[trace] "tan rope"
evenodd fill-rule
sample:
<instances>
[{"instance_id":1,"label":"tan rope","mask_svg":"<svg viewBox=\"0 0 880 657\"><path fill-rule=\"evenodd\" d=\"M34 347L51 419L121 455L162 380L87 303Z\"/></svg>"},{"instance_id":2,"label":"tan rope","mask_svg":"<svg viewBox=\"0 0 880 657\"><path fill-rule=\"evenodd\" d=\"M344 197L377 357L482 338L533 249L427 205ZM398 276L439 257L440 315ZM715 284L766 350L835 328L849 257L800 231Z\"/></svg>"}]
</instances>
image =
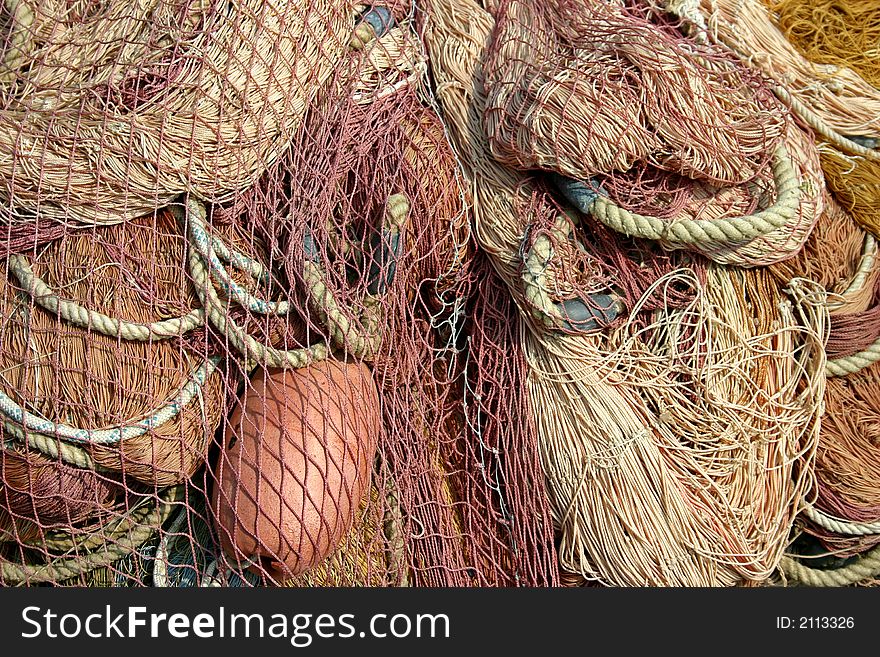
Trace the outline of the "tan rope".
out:
<instances>
[{"instance_id":1,"label":"tan rope","mask_svg":"<svg viewBox=\"0 0 880 657\"><path fill-rule=\"evenodd\" d=\"M21 427L10 422L5 422L4 429L20 442L25 442L33 448L52 459L59 459L68 464L85 469L100 471L105 470L96 464L89 453L83 448L61 441L57 438L32 432L25 432Z\"/></svg>"},{"instance_id":2,"label":"tan rope","mask_svg":"<svg viewBox=\"0 0 880 657\"><path fill-rule=\"evenodd\" d=\"M866 231L861 256L857 268L845 290L838 294L834 295L835 299L829 298L828 307L831 312L844 306L850 298L860 293L864 290L864 286L874 267L878 251L876 239Z\"/></svg>"},{"instance_id":3,"label":"tan rope","mask_svg":"<svg viewBox=\"0 0 880 657\"><path fill-rule=\"evenodd\" d=\"M826 514L813 506L806 506L802 512L804 515L816 524L828 530L838 534L854 536L863 536L867 535L880 534L880 522L868 523L843 520Z\"/></svg>"},{"instance_id":4,"label":"tan rope","mask_svg":"<svg viewBox=\"0 0 880 657\"><path fill-rule=\"evenodd\" d=\"M570 225L564 216L560 214L551 230L549 235L543 233L537 237L531 248L523 259L524 265L522 277L524 286L525 298L537 312L539 318L550 329L558 328L562 320L562 315L548 295L546 287L546 276L547 264L552 260L554 253L551 241L551 237L557 241L563 241L569 237Z\"/></svg>"},{"instance_id":5,"label":"tan rope","mask_svg":"<svg viewBox=\"0 0 880 657\"><path fill-rule=\"evenodd\" d=\"M326 284L327 276L320 264L313 260L306 259L303 265L303 278L319 319L327 328L334 343L339 347L347 350L358 358L371 358L377 354L383 337L380 327L381 305L377 297L368 294L363 303L364 309L361 319L362 330L357 327L342 310L333 293ZM410 209L409 201L404 194L393 194L387 200L383 229L391 235L398 235L406 223Z\"/></svg>"},{"instance_id":6,"label":"tan rope","mask_svg":"<svg viewBox=\"0 0 880 657\"><path fill-rule=\"evenodd\" d=\"M784 102L808 125L826 140L844 151L858 155L870 160L880 162L880 151L864 147L839 133L804 103L795 97L784 87L776 86L773 92Z\"/></svg>"},{"instance_id":7,"label":"tan rope","mask_svg":"<svg viewBox=\"0 0 880 657\"><path fill-rule=\"evenodd\" d=\"M580 322L572 322L563 310L565 307L553 300L550 295L547 282L549 267L555 255L553 244L569 240L571 225L564 214L559 214L549 231L540 233L524 256L522 276L525 300L530 306L537 320L550 330L578 332L595 329L591 328L584 329ZM623 302L608 295L602 295L611 303L608 307L597 308L596 313L608 323L625 310ZM603 324L596 322L595 328L601 328ZM587 310L591 309L584 305ZM588 319L584 317L581 321Z\"/></svg>"},{"instance_id":8,"label":"tan rope","mask_svg":"<svg viewBox=\"0 0 880 657\"><path fill-rule=\"evenodd\" d=\"M27 585L69 579L73 578L102 566L107 566L131 553L149 540L168 517L175 503L183 499L185 490L183 486L177 486L166 490L149 515L142 520L136 517L131 518L130 531L118 531L118 538L113 542L105 545L104 549L92 551L81 556L65 559L60 559L44 564L25 565L4 560L0 562L0 576L6 582Z\"/></svg>"},{"instance_id":9,"label":"tan rope","mask_svg":"<svg viewBox=\"0 0 880 657\"><path fill-rule=\"evenodd\" d=\"M826 372L827 376L832 377L845 376L856 372L880 361L880 337L865 349L855 354L827 361L826 366Z\"/></svg>"},{"instance_id":10,"label":"tan rope","mask_svg":"<svg viewBox=\"0 0 880 657\"><path fill-rule=\"evenodd\" d=\"M28 31L34 23L34 11L26 4L20 0L4 0L10 17L7 48L2 61L2 67L7 70L0 71L0 84L5 84L14 80L17 74L17 68L26 57L28 50Z\"/></svg>"},{"instance_id":11,"label":"tan rope","mask_svg":"<svg viewBox=\"0 0 880 657\"><path fill-rule=\"evenodd\" d=\"M592 215L609 227L630 236L663 241L673 245L684 246L700 243L710 243L723 244L744 242L765 235L790 223L798 209L802 190L793 166L782 146L774 153L773 168L777 192L776 202L770 207L752 215L714 220L679 220L667 221L626 211L604 196L598 195L590 209Z\"/></svg>"},{"instance_id":12,"label":"tan rope","mask_svg":"<svg viewBox=\"0 0 880 657\"><path fill-rule=\"evenodd\" d=\"M228 314L229 304L222 301L211 283L206 263L192 247L188 252L189 271L195 284L195 291L205 309L208 318L218 331L226 337L234 348L247 358L271 368L301 368L326 358L330 354L326 343L321 342L309 347L292 350L279 350L259 342L238 325Z\"/></svg>"},{"instance_id":13,"label":"tan rope","mask_svg":"<svg viewBox=\"0 0 880 657\"><path fill-rule=\"evenodd\" d=\"M840 587L849 586L870 578L880 575L880 545L856 559L853 563L837 569L827 570L810 568L790 556L783 556L779 563L779 568L784 572L786 576L800 584L817 587Z\"/></svg>"},{"instance_id":14,"label":"tan rope","mask_svg":"<svg viewBox=\"0 0 880 657\"><path fill-rule=\"evenodd\" d=\"M813 63L803 57L773 22L770 12L759 0L700 0L700 9L707 27L706 33L713 40L725 44L735 52L750 66L759 70L772 79L789 94L796 97L834 131L842 135L880 136L880 93L851 68Z\"/></svg>"},{"instance_id":15,"label":"tan rope","mask_svg":"<svg viewBox=\"0 0 880 657\"><path fill-rule=\"evenodd\" d=\"M102 528L91 531L84 532L82 536L77 536L78 532L54 531L46 532L42 539L29 542L32 547L60 552L72 550L81 551L90 551L102 547L106 542L114 540L127 533L134 527L140 524L144 524L154 512L154 507L148 504L143 504L135 507L127 514L108 523Z\"/></svg>"},{"instance_id":16,"label":"tan rope","mask_svg":"<svg viewBox=\"0 0 880 657\"><path fill-rule=\"evenodd\" d=\"M95 330L107 336L136 341L162 340L179 336L204 324L204 312L201 308L193 310L183 316L146 324L113 318L99 312L88 309L72 301L64 300L57 296L47 284L33 272L25 256L17 254L13 254L8 257L9 269L39 305L50 312L57 313L64 319L74 325L89 330Z\"/></svg>"},{"instance_id":17,"label":"tan rope","mask_svg":"<svg viewBox=\"0 0 880 657\"><path fill-rule=\"evenodd\" d=\"M369 358L376 354L381 343L382 335L378 328L377 314L381 309L376 300L370 296L364 300L364 312L361 322L365 330L361 331L343 312L334 295L326 284L326 273L317 263L307 260L303 264L303 278L310 297L314 302L318 318L327 328L331 338L338 347L346 349L355 356Z\"/></svg>"}]
</instances>

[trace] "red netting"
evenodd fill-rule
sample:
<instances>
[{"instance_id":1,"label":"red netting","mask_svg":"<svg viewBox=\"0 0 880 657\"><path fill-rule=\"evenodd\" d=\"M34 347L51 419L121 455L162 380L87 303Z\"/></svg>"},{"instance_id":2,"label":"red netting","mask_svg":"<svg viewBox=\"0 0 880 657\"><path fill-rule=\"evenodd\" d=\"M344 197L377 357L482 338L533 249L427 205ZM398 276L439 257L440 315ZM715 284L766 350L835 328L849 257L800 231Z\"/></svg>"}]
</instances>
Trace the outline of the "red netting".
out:
<instances>
[{"instance_id":1,"label":"red netting","mask_svg":"<svg viewBox=\"0 0 880 657\"><path fill-rule=\"evenodd\" d=\"M795 50L752 52L783 37L755 3L630 0L420 0L416 3L147 0L10 0L0 5L0 585L175 586L430 586L767 585L779 573L814 582L791 558L815 548L849 557L875 548L878 510L876 456L879 261L862 192L874 184L868 85L846 73L853 114L830 102L837 94Z\"/></svg>"},{"instance_id":2,"label":"red netting","mask_svg":"<svg viewBox=\"0 0 880 657\"><path fill-rule=\"evenodd\" d=\"M1 121L12 158L6 161L0 364L3 413L0 512L0 576L5 584L171 585L225 584L495 586L555 584L557 569L533 433L528 433L528 400L495 386L521 378L514 312L484 263L475 269L467 200L458 168L426 86L424 54L402 5L367 6L328 2L305 7L271 3L21 4L9 17Z\"/></svg>"}]
</instances>

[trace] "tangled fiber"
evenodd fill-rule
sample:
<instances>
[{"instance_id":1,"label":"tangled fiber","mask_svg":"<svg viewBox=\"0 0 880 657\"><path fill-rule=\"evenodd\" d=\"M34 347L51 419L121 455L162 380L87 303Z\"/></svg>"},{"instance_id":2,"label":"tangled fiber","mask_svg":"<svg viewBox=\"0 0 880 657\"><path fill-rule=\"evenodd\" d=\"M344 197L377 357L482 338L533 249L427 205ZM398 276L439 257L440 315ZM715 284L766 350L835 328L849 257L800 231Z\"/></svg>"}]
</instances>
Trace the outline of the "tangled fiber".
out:
<instances>
[{"instance_id":1,"label":"tangled fiber","mask_svg":"<svg viewBox=\"0 0 880 657\"><path fill-rule=\"evenodd\" d=\"M418 39L405 20L347 54L318 96L291 148L259 183L222 212L233 221L248 226L265 242L271 265L285 276L291 302L305 317L311 332L347 358L368 362L380 391L384 428L378 451L394 495L374 501L386 522L397 527L385 548L392 554L385 572L368 573L367 578L423 586L547 584L556 581L556 563L546 547L551 531L540 489L532 484L537 452L511 423L506 391L503 402L470 398L472 385L484 390L486 372L475 364L481 357L496 363L511 354L506 323L486 319L484 356L463 348L465 309L481 302L471 296L472 283L486 276L472 273L473 246L458 165L422 83L426 69ZM315 287L311 274L320 265L322 286Z\"/></svg>"},{"instance_id":2,"label":"tangled fiber","mask_svg":"<svg viewBox=\"0 0 880 657\"><path fill-rule=\"evenodd\" d=\"M0 163L5 222L13 223L32 214L68 223L113 223L148 214L186 191L218 203L252 184L289 144L315 93L330 74L354 27L354 5L333 0L321 0L304 7L285 3L244 0L235 3L155 0L84 2L15 0L4 4L6 31L0 85L0 145L9 156Z\"/></svg>"},{"instance_id":3,"label":"tangled fiber","mask_svg":"<svg viewBox=\"0 0 880 657\"><path fill-rule=\"evenodd\" d=\"M67 236L48 245L34 257L19 255L7 262L7 277L1 282L4 320L0 360L3 364L3 392L17 404L46 419L87 430L127 425L148 417L180 394L196 368L212 355L205 332L186 334L199 326L195 298L182 266L184 244L174 214L164 211L153 217ZM74 464L118 472L122 483L167 486L187 480L204 461L212 435L225 410L226 383L220 371L203 369L204 381L177 414L150 430L112 444L88 443ZM163 321L169 335L136 338L132 329ZM132 324L103 326L93 315L82 318L83 309L126 320ZM36 279L44 284L38 293Z\"/></svg>"},{"instance_id":4,"label":"tangled fiber","mask_svg":"<svg viewBox=\"0 0 880 657\"><path fill-rule=\"evenodd\" d=\"M717 40L731 47L749 65L759 70L773 80L777 96L787 104L803 123L809 126L820 140L821 162L828 186L839 200L862 225L876 234L880 228L876 207L880 201L880 190L877 182L880 175L880 151L875 150L880 131L880 91L848 67L805 58L780 30L771 11L758 0L702 0L698 3L669 0L655 3L681 18L701 40Z\"/></svg>"},{"instance_id":5,"label":"tangled fiber","mask_svg":"<svg viewBox=\"0 0 880 657\"><path fill-rule=\"evenodd\" d=\"M33 519L42 527L65 527L74 525L90 518L101 517L122 492L118 484L93 471L75 467L59 461L48 458L37 451L23 446L15 446L12 440L0 452L0 480L4 484L0 489L0 507L7 512L10 522L16 522L22 519ZM5 442L6 438L0 429L0 435Z\"/></svg>"},{"instance_id":6,"label":"tangled fiber","mask_svg":"<svg viewBox=\"0 0 880 657\"><path fill-rule=\"evenodd\" d=\"M480 60L495 30L493 15L471 2L435 0L428 5L425 37L444 118L474 192L475 234L519 306L523 317L522 340L531 373L526 380L555 527L560 532L559 567L570 576L620 585L673 584L710 585L765 581L777 566L804 493L812 487L810 463L815 449L824 378L824 311L808 283L793 286L788 304L769 274L710 268L711 277L703 284L698 267L679 256L669 273L650 271L641 289L634 288L621 300L630 317L609 337L561 334L539 320L533 297L525 293L522 274L523 236L533 226L554 232L560 245L570 233L569 221L532 195L528 181L493 160L482 126L488 95ZM589 236L596 227L582 220L576 234L589 262L593 246L604 242ZM605 266L595 287L623 292L612 268ZM637 270L644 260L619 257L625 271ZM677 291L679 304L663 304L665 290ZM762 309L755 322L747 321L754 303ZM607 248L626 253L622 238ZM597 272L595 267L580 267L581 275ZM638 312L642 300L650 311ZM713 391L696 395L687 390Z\"/></svg>"},{"instance_id":7,"label":"tangled fiber","mask_svg":"<svg viewBox=\"0 0 880 657\"><path fill-rule=\"evenodd\" d=\"M804 121L820 135L848 152L862 155L876 161L880 155L854 141L850 137L877 138L880 133L880 92L849 68L815 63L803 57L773 22L770 12L759 0L702 0L698 3L668 0L655 3L675 14L681 16L702 39L719 41L729 46L751 66L760 70L776 83L775 92Z\"/></svg>"},{"instance_id":8,"label":"tangled fiber","mask_svg":"<svg viewBox=\"0 0 880 657\"><path fill-rule=\"evenodd\" d=\"M7 535L0 531L0 585L55 585L70 584L82 586L90 582L92 573L96 571L99 578L102 569L118 564L131 573L132 569L142 571L138 550L156 538L158 529L168 518L176 506L186 497L185 486L175 486L156 493L133 497L117 505L112 514L88 525L49 532L36 526L25 534L17 534L15 542L6 542ZM120 569L115 572L120 575L124 572Z\"/></svg>"},{"instance_id":9,"label":"tangled fiber","mask_svg":"<svg viewBox=\"0 0 880 657\"><path fill-rule=\"evenodd\" d=\"M880 170L880 162L868 160L857 156L850 156L833 147L823 147L821 153L822 166L829 189L833 191L837 199L852 215L859 223L876 236L880 234Z\"/></svg>"},{"instance_id":10,"label":"tangled fiber","mask_svg":"<svg viewBox=\"0 0 880 657\"><path fill-rule=\"evenodd\" d=\"M856 525L856 530L842 531L809 522L805 523L805 529L822 539L823 543L838 557L859 554L880 543L880 493L880 470L877 465L880 446L880 365L874 364L857 372L841 377L830 378L827 383L821 436L816 458L816 491L814 507L827 516L844 520ZM862 532L858 528L872 525L875 529Z\"/></svg>"},{"instance_id":11,"label":"tangled fiber","mask_svg":"<svg viewBox=\"0 0 880 657\"><path fill-rule=\"evenodd\" d=\"M796 304L779 303L783 299L767 273L733 271L711 266L705 289L688 308L672 312L638 332L625 325L604 344L600 338L558 341L542 351L537 344L529 348L535 374L530 380L544 452L556 517L563 529L560 557L564 569L610 585L727 585L766 581L777 566L803 495L812 487L810 463L815 448L824 382L821 308L795 294Z\"/></svg>"},{"instance_id":12,"label":"tangled fiber","mask_svg":"<svg viewBox=\"0 0 880 657\"><path fill-rule=\"evenodd\" d=\"M867 82L876 88L880 88L880 59L877 48L880 41L880 14L875 3L870 0L777 0L769 0L765 3L774 14L775 21L790 42L810 61L849 68L856 72Z\"/></svg>"},{"instance_id":13,"label":"tangled fiber","mask_svg":"<svg viewBox=\"0 0 880 657\"><path fill-rule=\"evenodd\" d=\"M698 45L614 4L593 1L585 8L564 2L536 3L508 0L500 4L496 13L498 23L485 64L487 97L484 124L493 155L503 163L525 169L543 167L586 182L585 192L599 197L584 204L594 218L627 235L658 240L667 248L696 250L719 262L755 266L784 259L799 250L821 210L822 178L815 146L789 119L770 88L718 46ZM605 190L611 190L616 203L608 201Z\"/></svg>"},{"instance_id":14,"label":"tangled fiber","mask_svg":"<svg viewBox=\"0 0 880 657\"><path fill-rule=\"evenodd\" d=\"M828 292L828 306L833 326L837 313L863 313L871 304L875 286L880 278L880 260L877 256L877 244L875 238L864 231L832 196L826 193L825 210L801 251L791 258L770 266L769 270L783 286L795 278L805 278L815 282Z\"/></svg>"}]
</instances>

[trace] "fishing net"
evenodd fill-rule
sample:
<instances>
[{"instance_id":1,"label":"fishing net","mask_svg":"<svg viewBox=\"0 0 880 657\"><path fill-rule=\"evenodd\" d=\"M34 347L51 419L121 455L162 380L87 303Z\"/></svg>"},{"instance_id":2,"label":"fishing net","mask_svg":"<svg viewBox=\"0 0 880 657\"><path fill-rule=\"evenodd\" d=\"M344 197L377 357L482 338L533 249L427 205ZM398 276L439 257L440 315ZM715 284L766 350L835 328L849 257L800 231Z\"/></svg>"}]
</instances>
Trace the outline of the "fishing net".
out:
<instances>
[{"instance_id":1,"label":"fishing net","mask_svg":"<svg viewBox=\"0 0 880 657\"><path fill-rule=\"evenodd\" d=\"M826 290L829 319L825 369L827 378L824 396L824 407L816 452L814 489L807 494L807 502L798 519L791 548L795 558L782 560L782 569L795 582L824 586L853 584L874 574L876 560L869 551L877 544L877 516L874 498L878 482L874 471L876 411L876 366L871 356L873 343L878 339L876 302L880 269L876 256L876 242L836 201L830 201L801 253L791 260L771 266L770 271L781 281L801 277L811 280Z\"/></svg>"},{"instance_id":2,"label":"fishing net","mask_svg":"<svg viewBox=\"0 0 880 657\"><path fill-rule=\"evenodd\" d=\"M512 309L491 269L475 258L467 191L430 95L422 46L404 5L370 6L331 2L303 7L282 3L156 3L4 3L2 131L8 144L3 190L4 277L0 280L0 410L3 414L0 462L0 579L4 585L179 586L392 586L555 585L559 579L552 530L524 393L525 368Z\"/></svg>"},{"instance_id":3,"label":"fishing net","mask_svg":"<svg viewBox=\"0 0 880 657\"><path fill-rule=\"evenodd\" d=\"M750 66L760 71L772 80L773 90L801 121L814 131L819 142L822 164L828 186L859 222L874 233L880 230L880 221L876 209L880 199L877 181L880 176L880 153L876 149L880 133L880 91L853 69L838 60L833 64L815 56L812 50L806 58L780 28L773 13L758 0L703 0L696 2L669 1L656 3L669 12L680 17L690 30L705 41L713 41L727 45ZM834 13L817 10L820 22Z\"/></svg>"},{"instance_id":4,"label":"fishing net","mask_svg":"<svg viewBox=\"0 0 880 657\"><path fill-rule=\"evenodd\" d=\"M0 208L0 584L7 586L457 586L735 586L867 584L880 574L877 423L880 418L880 268L876 240L880 98L865 62L844 54L863 42L817 42L790 1L768 10L759 0L425 0L379 4L326 0L300 5L278 2L8 0L0 5Z\"/></svg>"},{"instance_id":5,"label":"fishing net","mask_svg":"<svg viewBox=\"0 0 880 657\"><path fill-rule=\"evenodd\" d=\"M822 182L817 153L810 140L793 125L769 87L720 48L697 44L641 13L612 3L527 2L512 0L501 3L485 68L487 99L484 122L492 154L501 162L523 169L545 169L585 183L577 203L597 220L627 235L659 241L666 248L698 251L721 263L755 266L781 260L798 251L822 209Z\"/></svg>"},{"instance_id":6,"label":"fishing net","mask_svg":"<svg viewBox=\"0 0 880 657\"><path fill-rule=\"evenodd\" d=\"M593 161L586 154L623 137L596 129L593 141L553 142L564 131L541 133L515 120L532 120L539 109L499 112L492 100L503 94L513 102L545 97L573 77L525 72L532 63L531 56L497 55L507 37L528 52L547 35L526 33L532 26L513 2L485 8L471 2L431 1L424 34L440 103L454 143L475 191L476 236L521 308L526 329L523 341L531 373L527 381L558 542L563 585L730 585L768 582L787 545L790 529L811 485L824 386L825 292L807 280L778 284L768 272L726 269L683 251L664 252L655 241L631 240L610 230L577 201L590 195L582 179L621 165L611 160ZM640 28L645 20L596 3L596 12L574 12L581 23L605 11ZM548 168L582 180L547 179L533 170ZM660 173L638 172L668 194ZM817 183L815 207L824 208L824 189ZM596 113L615 102L612 93L605 93ZM491 69L492 62L501 62L512 80ZM793 131L788 137L793 146L809 141ZM528 149L546 135L547 150ZM562 160L591 170L564 170ZM511 22L519 26L519 40L509 36ZM504 130L521 130L505 141ZM505 168L497 157L522 171ZM589 125L572 119L572 128ZM540 153L555 159L550 167ZM543 92L536 85L549 79Z\"/></svg>"},{"instance_id":7,"label":"fishing net","mask_svg":"<svg viewBox=\"0 0 880 657\"><path fill-rule=\"evenodd\" d=\"M807 3L800 0L779 0L766 3L774 13L776 22L789 40L806 58L817 63L844 66L856 71L866 82L880 89L880 64L876 56L876 46L880 33L880 16L874 3L863 0L832 1Z\"/></svg>"}]
</instances>

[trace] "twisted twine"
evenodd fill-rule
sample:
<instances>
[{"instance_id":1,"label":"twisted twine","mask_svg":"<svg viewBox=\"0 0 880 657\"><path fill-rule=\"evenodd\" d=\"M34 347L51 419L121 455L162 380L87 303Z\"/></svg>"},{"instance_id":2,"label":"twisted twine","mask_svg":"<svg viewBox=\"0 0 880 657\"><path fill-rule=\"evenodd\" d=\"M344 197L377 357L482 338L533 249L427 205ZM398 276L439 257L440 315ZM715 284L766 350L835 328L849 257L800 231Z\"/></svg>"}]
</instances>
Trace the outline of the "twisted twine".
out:
<instances>
[{"instance_id":1,"label":"twisted twine","mask_svg":"<svg viewBox=\"0 0 880 657\"><path fill-rule=\"evenodd\" d=\"M839 534L853 536L863 536L876 534L880 534L880 522L868 523L843 520L826 514L813 506L808 506L803 509L802 513L813 522L817 525L828 530Z\"/></svg>"},{"instance_id":2,"label":"twisted twine","mask_svg":"<svg viewBox=\"0 0 880 657\"><path fill-rule=\"evenodd\" d=\"M835 300L829 299L828 304L829 311L833 311L842 307L850 297L857 294L862 291L868 278L874 266L878 250L876 239L866 231L859 263L846 289L838 295L839 300Z\"/></svg>"},{"instance_id":3,"label":"twisted twine","mask_svg":"<svg viewBox=\"0 0 880 657\"><path fill-rule=\"evenodd\" d=\"M380 329L381 315L381 307L377 296L368 294L363 302L364 308L360 318L360 324L364 330L359 329L342 310L333 293L326 284L327 277L317 258L307 259L303 262L303 279L319 319L327 328L331 338L338 347L347 350L358 357L368 359L373 357L378 353L383 337ZM398 235L407 222L410 206L409 200L402 194L394 194L387 199L383 230L392 236Z\"/></svg>"},{"instance_id":4,"label":"twisted twine","mask_svg":"<svg viewBox=\"0 0 880 657\"><path fill-rule=\"evenodd\" d=\"M880 162L880 151L868 148L846 137L835 130L815 112L804 103L793 96L788 90L781 86L775 86L774 91L778 98L788 105L801 119L827 141L843 151L861 156L868 160Z\"/></svg>"},{"instance_id":5,"label":"twisted twine","mask_svg":"<svg viewBox=\"0 0 880 657\"><path fill-rule=\"evenodd\" d=\"M839 377L854 373L875 363L880 361L880 337L865 349L857 353L836 359L826 361L826 375L830 377Z\"/></svg>"},{"instance_id":6,"label":"twisted twine","mask_svg":"<svg viewBox=\"0 0 880 657\"><path fill-rule=\"evenodd\" d=\"M564 215L559 214L549 232L540 234L535 240L532 246L523 258L523 269L522 276L525 298L535 312L538 319L543 322L546 327L552 329L559 328L563 320L563 316L547 293L546 286L546 275L547 265L552 259L554 255L551 238L558 241L567 240L569 233L569 225Z\"/></svg>"},{"instance_id":7,"label":"twisted twine","mask_svg":"<svg viewBox=\"0 0 880 657\"><path fill-rule=\"evenodd\" d=\"M783 556L779 563L779 568L784 572L786 576L800 584L817 587L838 587L849 586L863 580L875 577L880 573L880 545L860 557L852 563L841 568L830 570L815 569L806 566L792 557Z\"/></svg>"},{"instance_id":8,"label":"twisted twine","mask_svg":"<svg viewBox=\"0 0 880 657\"><path fill-rule=\"evenodd\" d=\"M84 429L54 422L33 414L23 408L0 390L0 412L10 420L3 424L18 437L24 437L31 432L48 436L53 436L70 442L97 445L115 444L121 441L141 436L174 418L196 396L208 377L216 368L220 359L213 356L195 369L176 397L147 417L116 428L100 429Z\"/></svg>"},{"instance_id":9,"label":"twisted twine","mask_svg":"<svg viewBox=\"0 0 880 657\"><path fill-rule=\"evenodd\" d=\"M102 535L104 546L103 550L92 550L80 556L59 559L45 564L24 565L4 560L0 562L0 577L3 581L18 584L33 584L70 579L103 566L108 566L131 553L149 540L169 516L175 503L184 499L185 490L183 486L175 486L162 492L156 505L150 508L150 512L143 516L139 513L129 512L109 533L116 539L110 542Z\"/></svg>"},{"instance_id":10,"label":"twisted twine","mask_svg":"<svg viewBox=\"0 0 880 657\"><path fill-rule=\"evenodd\" d=\"M26 257L19 254L13 254L8 257L9 269L18 279L23 288L30 294L36 303L51 313L55 313L68 322L83 329L96 331L110 337L120 337L125 340L138 341L162 340L179 336L204 324L204 310L196 309L183 316L146 324L118 319L86 308L72 301L62 299L40 278L34 273Z\"/></svg>"},{"instance_id":11,"label":"twisted twine","mask_svg":"<svg viewBox=\"0 0 880 657\"><path fill-rule=\"evenodd\" d=\"M768 234L788 224L793 220L798 209L802 191L795 169L784 148L780 147L774 154L772 165L777 192L776 202L771 206L757 213L740 217L712 220L693 220L689 219L668 221L627 211L618 206L605 196L597 196L590 208L591 214L608 227L632 237L664 241L676 247L710 243L727 245L748 241Z\"/></svg>"}]
</instances>

